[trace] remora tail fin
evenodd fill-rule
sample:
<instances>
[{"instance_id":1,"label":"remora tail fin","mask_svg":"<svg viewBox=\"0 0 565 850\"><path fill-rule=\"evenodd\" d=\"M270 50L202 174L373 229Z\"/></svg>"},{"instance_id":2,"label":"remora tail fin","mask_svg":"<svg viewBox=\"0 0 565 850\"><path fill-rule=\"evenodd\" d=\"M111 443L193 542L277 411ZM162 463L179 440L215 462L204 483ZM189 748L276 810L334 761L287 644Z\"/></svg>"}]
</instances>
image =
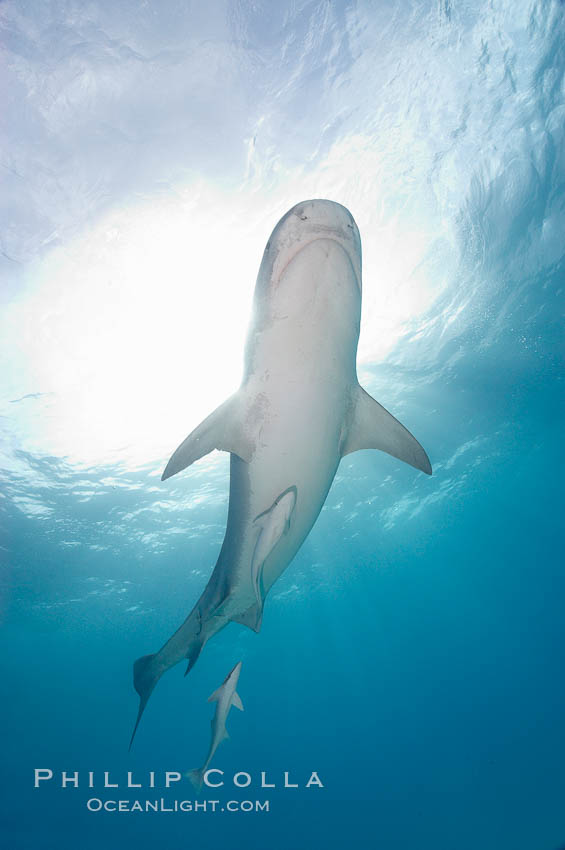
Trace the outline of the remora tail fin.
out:
<instances>
[{"instance_id":1,"label":"remora tail fin","mask_svg":"<svg viewBox=\"0 0 565 850\"><path fill-rule=\"evenodd\" d=\"M204 776L203 769L194 769L187 772L186 775L192 783L195 789L199 793L202 789Z\"/></svg>"},{"instance_id":2,"label":"remora tail fin","mask_svg":"<svg viewBox=\"0 0 565 850\"><path fill-rule=\"evenodd\" d=\"M160 480L165 480L186 468L205 455L215 449L231 452L247 462L251 459L255 445L255 439L247 419L253 419L247 415L250 407L244 393L240 391L229 398L197 426L177 448L169 460Z\"/></svg>"},{"instance_id":3,"label":"remora tail fin","mask_svg":"<svg viewBox=\"0 0 565 850\"><path fill-rule=\"evenodd\" d=\"M140 699L138 712L128 750L131 750L135 735L147 703L152 692L161 675L161 672L156 672L153 668L153 662L155 658L155 654L150 654L141 657L134 662L133 672L135 689L139 695Z\"/></svg>"},{"instance_id":4,"label":"remora tail fin","mask_svg":"<svg viewBox=\"0 0 565 850\"><path fill-rule=\"evenodd\" d=\"M422 446L402 424L357 384L353 393L353 412L347 436L342 449L342 456L360 449L377 449L385 452L427 474L431 474L432 470L428 456Z\"/></svg>"}]
</instances>

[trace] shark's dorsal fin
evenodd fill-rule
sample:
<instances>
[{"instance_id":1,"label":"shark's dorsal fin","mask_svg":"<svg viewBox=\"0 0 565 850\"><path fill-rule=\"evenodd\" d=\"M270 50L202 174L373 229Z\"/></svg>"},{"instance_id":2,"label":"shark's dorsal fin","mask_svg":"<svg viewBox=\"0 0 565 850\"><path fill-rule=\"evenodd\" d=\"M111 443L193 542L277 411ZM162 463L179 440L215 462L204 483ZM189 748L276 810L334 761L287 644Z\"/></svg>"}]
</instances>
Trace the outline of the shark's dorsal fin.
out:
<instances>
[{"instance_id":1,"label":"shark's dorsal fin","mask_svg":"<svg viewBox=\"0 0 565 850\"><path fill-rule=\"evenodd\" d=\"M235 691L232 697L232 705L239 709L240 711L244 711L244 708L240 697L238 693L236 692Z\"/></svg>"},{"instance_id":2,"label":"shark's dorsal fin","mask_svg":"<svg viewBox=\"0 0 565 850\"><path fill-rule=\"evenodd\" d=\"M170 458L160 480L165 480L186 468L199 459L215 449L231 452L246 462L250 461L255 448L255 440L253 432L253 420L253 404L250 404L244 392L240 390L229 398L197 426L178 447Z\"/></svg>"},{"instance_id":3,"label":"shark's dorsal fin","mask_svg":"<svg viewBox=\"0 0 565 850\"><path fill-rule=\"evenodd\" d=\"M358 385L353 392L353 412L347 435L341 452L342 456L361 449L377 449L385 452L428 474L432 472L431 464L425 451L419 443L403 425Z\"/></svg>"}]
</instances>

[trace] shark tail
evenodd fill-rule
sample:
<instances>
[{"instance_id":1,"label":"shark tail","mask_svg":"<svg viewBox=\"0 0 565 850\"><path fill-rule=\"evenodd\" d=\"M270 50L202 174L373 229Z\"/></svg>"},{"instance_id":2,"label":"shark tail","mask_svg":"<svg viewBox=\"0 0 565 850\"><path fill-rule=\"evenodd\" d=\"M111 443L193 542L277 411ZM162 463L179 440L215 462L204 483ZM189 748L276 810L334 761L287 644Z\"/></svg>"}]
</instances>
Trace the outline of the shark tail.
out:
<instances>
[{"instance_id":1,"label":"shark tail","mask_svg":"<svg viewBox=\"0 0 565 850\"><path fill-rule=\"evenodd\" d=\"M136 720L129 746L129 751L131 749L137 729L149 698L163 671L156 667L155 662L156 654L149 654L141 657L135 661L133 671L134 683L134 687L140 697L140 701Z\"/></svg>"},{"instance_id":2,"label":"shark tail","mask_svg":"<svg viewBox=\"0 0 565 850\"><path fill-rule=\"evenodd\" d=\"M204 777L204 771L201 767L200 769L194 769L187 772L186 776L192 783L195 789L198 793L202 790Z\"/></svg>"},{"instance_id":3,"label":"shark tail","mask_svg":"<svg viewBox=\"0 0 565 850\"><path fill-rule=\"evenodd\" d=\"M133 679L134 687L140 697L138 712L129 747L131 751L136 732L148 701L157 683L165 671L184 658L188 658L188 665L185 676L195 664L206 641L202 632L202 620L198 604L178 630L157 653L143 656L135 661L133 667Z\"/></svg>"}]
</instances>

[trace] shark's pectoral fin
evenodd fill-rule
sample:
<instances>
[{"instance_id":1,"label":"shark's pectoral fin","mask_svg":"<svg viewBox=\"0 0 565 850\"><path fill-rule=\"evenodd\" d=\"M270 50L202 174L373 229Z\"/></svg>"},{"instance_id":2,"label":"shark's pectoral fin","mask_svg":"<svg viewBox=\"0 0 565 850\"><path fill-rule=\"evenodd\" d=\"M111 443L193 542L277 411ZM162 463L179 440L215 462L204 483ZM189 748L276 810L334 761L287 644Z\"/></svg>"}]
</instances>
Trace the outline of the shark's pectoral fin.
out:
<instances>
[{"instance_id":1,"label":"shark's pectoral fin","mask_svg":"<svg viewBox=\"0 0 565 850\"><path fill-rule=\"evenodd\" d=\"M199 459L215 449L231 452L246 462L250 462L255 446L255 440L253 432L253 417L248 415L250 406L244 394L241 390L232 396L212 413L180 444L171 457L162 475L163 481L183 470Z\"/></svg>"},{"instance_id":2,"label":"shark's pectoral fin","mask_svg":"<svg viewBox=\"0 0 565 850\"><path fill-rule=\"evenodd\" d=\"M212 693L209 697L207 701L209 702L213 702L219 700L219 699L223 685L222 685Z\"/></svg>"},{"instance_id":3,"label":"shark's pectoral fin","mask_svg":"<svg viewBox=\"0 0 565 850\"><path fill-rule=\"evenodd\" d=\"M385 452L428 474L432 472L431 464L425 451L419 443L403 425L358 385L354 392L354 405L349 430L341 450L342 456L360 449L377 449Z\"/></svg>"},{"instance_id":4,"label":"shark's pectoral fin","mask_svg":"<svg viewBox=\"0 0 565 850\"><path fill-rule=\"evenodd\" d=\"M240 711L244 711L244 708L240 697L238 693L236 692L235 691L232 697L232 705L239 709Z\"/></svg>"}]
</instances>

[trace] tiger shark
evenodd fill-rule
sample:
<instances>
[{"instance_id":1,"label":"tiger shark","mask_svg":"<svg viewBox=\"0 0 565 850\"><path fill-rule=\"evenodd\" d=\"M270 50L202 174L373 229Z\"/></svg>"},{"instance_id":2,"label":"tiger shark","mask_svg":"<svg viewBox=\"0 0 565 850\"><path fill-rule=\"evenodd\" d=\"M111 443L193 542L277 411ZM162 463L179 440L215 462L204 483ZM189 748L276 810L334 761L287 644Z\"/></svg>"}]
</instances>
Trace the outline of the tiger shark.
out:
<instances>
[{"instance_id":1,"label":"tiger shark","mask_svg":"<svg viewBox=\"0 0 565 850\"><path fill-rule=\"evenodd\" d=\"M356 359L361 313L361 243L358 228L350 212L337 202L317 199L298 203L280 219L267 242L256 282L252 320L246 344L243 379L240 388L188 435L172 455L161 477L165 481L215 449L230 452L230 482L227 527L218 560L203 593L184 622L157 653L141 657L134 663L134 686L141 700L130 746L149 697L162 674L186 658L188 674L208 640L232 620L259 632L266 595L297 553L321 511L342 457L352 452L369 448L381 450L430 475L431 465L424 449L404 426L358 385Z\"/></svg>"}]
</instances>

